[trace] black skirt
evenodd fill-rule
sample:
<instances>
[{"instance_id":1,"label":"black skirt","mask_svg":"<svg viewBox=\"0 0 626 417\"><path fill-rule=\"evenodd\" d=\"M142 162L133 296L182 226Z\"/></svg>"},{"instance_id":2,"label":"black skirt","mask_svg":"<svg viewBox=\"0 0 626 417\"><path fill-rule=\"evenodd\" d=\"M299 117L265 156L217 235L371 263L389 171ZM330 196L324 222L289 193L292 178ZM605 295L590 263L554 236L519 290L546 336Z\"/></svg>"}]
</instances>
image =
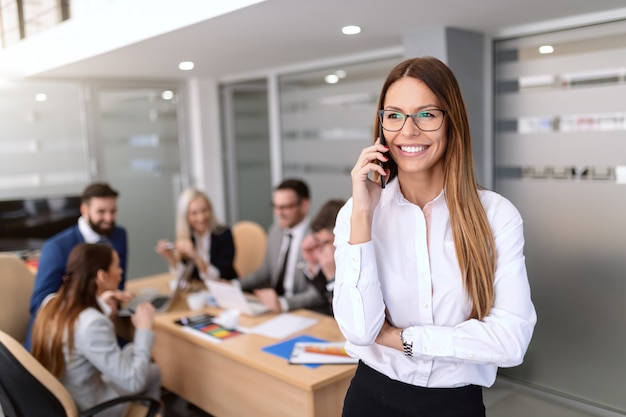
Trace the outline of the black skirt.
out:
<instances>
[{"instance_id":1,"label":"black skirt","mask_svg":"<svg viewBox=\"0 0 626 417\"><path fill-rule=\"evenodd\" d=\"M400 417L485 417L485 409L482 397L482 387L474 385L455 388L426 388L413 385L394 380L368 366L360 361L345 398L342 417L383 417L387 416Z\"/></svg>"}]
</instances>

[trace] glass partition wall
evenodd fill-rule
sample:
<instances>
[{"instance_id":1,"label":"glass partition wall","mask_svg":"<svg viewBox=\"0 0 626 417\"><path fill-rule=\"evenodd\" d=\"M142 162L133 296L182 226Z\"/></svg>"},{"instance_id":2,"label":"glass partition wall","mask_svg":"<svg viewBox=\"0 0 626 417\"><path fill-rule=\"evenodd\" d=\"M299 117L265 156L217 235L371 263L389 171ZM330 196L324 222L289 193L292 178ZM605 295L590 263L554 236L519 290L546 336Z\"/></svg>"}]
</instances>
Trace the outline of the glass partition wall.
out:
<instances>
[{"instance_id":1,"label":"glass partition wall","mask_svg":"<svg viewBox=\"0 0 626 417\"><path fill-rule=\"evenodd\" d=\"M366 62L332 66L300 73L279 76L279 87L283 178L296 177L305 179L311 188L312 196L311 215L330 198L348 199L351 194L351 181L350 172L362 149L372 143L374 122L378 96L386 75L402 58L390 58Z\"/></svg>"},{"instance_id":2,"label":"glass partition wall","mask_svg":"<svg viewBox=\"0 0 626 417\"><path fill-rule=\"evenodd\" d=\"M229 219L230 224L239 220L255 220L267 228L273 220L271 205L272 172L281 172L279 180L292 177L302 178L309 184L311 193L311 216L330 198L347 199L351 193L350 172L362 148L371 143L378 95L386 74L403 58L387 57L364 62L340 64L298 72L283 73L278 76L278 82L269 84L261 81L231 83L221 86L225 159L224 163ZM271 142L269 87L278 85L278 112L280 121L276 144ZM280 146L280 152L270 152L272 146Z\"/></svg>"},{"instance_id":3,"label":"glass partition wall","mask_svg":"<svg viewBox=\"0 0 626 417\"><path fill-rule=\"evenodd\" d=\"M181 154L178 149L185 147L179 133L185 131L179 124L179 99L182 88L174 83L155 83L149 86L139 86L140 83L103 85L94 83L83 84L72 81L4 81L0 86L0 203L10 201L44 201L49 205L57 204L65 198L79 196L87 183L96 180L107 181L121 193L118 202L118 223L126 227L129 237L130 255L128 277L133 278L164 271L167 267L164 260L154 253L154 247L158 238L174 238L174 218L175 202L186 174L181 171ZM0 213L0 220L6 220L6 216L13 218L28 211L26 207ZM2 234L12 234L0 227ZM11 246L14 250L39 248L21 248ZM52 222L52 213L45 221ZM31 221L41 221L41 215Z\"/></svg>"},{"instance_id":4,"label":"glass partition wall","mask_svg":"<svg viewBox=\"0 0 626 417\"><path fill-rule=\"evenodd\" d=\"M159 239L175 240L175 214L176 202L182 186L180 148L184 148L184 143L179 138L178 104L180 100L180 94L175 85L166 85L159 87L99 87L94 89L97 109L94 137L97 138L100 176L112 184L120 193L118 201L118 222L127 229L130 252L127 275L132 278L159 273L167 270L167 263L153 250Z\"/></svg>"},{"instance_id":5,"label":"glass partition wall","mask_svg":"<svg viewBox=\"0 0 626 417\"><path fill-rule=\"evenodd\" d=\"M626 342L623 320L626 314L626 157L626 21L495 42L495 141L496 189L514 202L523 215L525 227L527 263L532 292L538 315L536 330L524 365L500 373L552 392L622 413L626 412L626 398L623 390L626 367L622 342Z\"/></svg>"}]
</instances>

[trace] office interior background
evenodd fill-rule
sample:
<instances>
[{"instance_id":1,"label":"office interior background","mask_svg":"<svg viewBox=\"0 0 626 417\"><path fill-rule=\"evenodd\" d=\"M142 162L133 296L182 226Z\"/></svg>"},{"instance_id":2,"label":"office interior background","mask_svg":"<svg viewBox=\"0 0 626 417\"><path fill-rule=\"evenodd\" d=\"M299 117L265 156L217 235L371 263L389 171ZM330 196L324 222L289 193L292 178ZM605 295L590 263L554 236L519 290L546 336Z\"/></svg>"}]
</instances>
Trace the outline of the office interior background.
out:
<instances>
[{"instance_id":1,"label":"office interior background","mask_svg":"<svg viewBox=\"0 0 626 417\"><path fill-rule=\"evenodd\" d=\"M623 348L626 287L626 146L626 11L622 0L439 1L232 0L223 4L202 0L118 0L28 1L0 0L0 208L2 201L47 201L50 206L66 204L61 197L78 196L87 182L105 179L120 191L118 221L130 231L130 278L164 271L166 266L153 249L158 238L174 238L175 198L184 187L192 185L208 191L219 219L229 224L245 218L267 226L272 222L271 189L284 177L299 176L311 184L313 212L329 198L350 197L350 170L361 148L370 143L377 96L388 69L407 56L434 55L445 61L458 76L469 109L479 181L511 199L525 219L527 267L539 323L524 364L500 373L518 383L609 412L626 415ZM362 33L350 36L340 34L342 25L361 25ZM16 215L15 208L0 212L0 222ZM193 60L195 68L181 72L178 63ZM26 202L21 212L37 211ZM551 53L540 53L541 46L554 48Z\"/></svg>"}]
</instances>

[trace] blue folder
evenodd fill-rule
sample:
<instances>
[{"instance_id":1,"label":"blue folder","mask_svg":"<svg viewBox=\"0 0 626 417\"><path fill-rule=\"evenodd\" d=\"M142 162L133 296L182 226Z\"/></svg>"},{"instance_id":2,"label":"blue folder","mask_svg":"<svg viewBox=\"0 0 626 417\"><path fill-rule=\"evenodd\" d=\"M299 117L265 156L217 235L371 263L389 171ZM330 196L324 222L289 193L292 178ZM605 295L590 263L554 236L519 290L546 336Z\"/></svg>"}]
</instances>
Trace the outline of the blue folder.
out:
<instances>
[{"instance_id":1,"label":"blue folder","mask_svg":"<svg viewBox=\"0 0 626 417\"><path fill-rule=\"evenodd\" d=\"M297 342L324 342L327 340L320 339L312 336L306 335L302 335L286 340L279 343L264 347L262 350L269 353L280 357L289 360L292 351L294 346ZM304 366L311 368L317 368L322 364L305 364Z\"/></svg>"}]
</instances>

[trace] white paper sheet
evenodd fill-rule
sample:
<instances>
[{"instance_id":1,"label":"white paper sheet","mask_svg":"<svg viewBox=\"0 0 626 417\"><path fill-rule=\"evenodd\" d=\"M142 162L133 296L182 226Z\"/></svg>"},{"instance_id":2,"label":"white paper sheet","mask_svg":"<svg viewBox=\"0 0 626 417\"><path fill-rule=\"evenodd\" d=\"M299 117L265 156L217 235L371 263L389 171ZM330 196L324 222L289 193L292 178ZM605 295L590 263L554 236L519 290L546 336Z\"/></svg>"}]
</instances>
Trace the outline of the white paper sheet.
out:
<instances>
[{"instance_id":1,"label":"white paper sheet","mask_svg":"<svg viewBox=\"0 0 626 417\"><path fill-rule=\"evenodd\" d=\"M274 338L281 339L285 338L295 333L311 326L317 323L318 319L309 317L305 317L288 313L284 313L280 315L254 327L248 329L250 333L258 334Z\"/></svg>"}]
</instances>

